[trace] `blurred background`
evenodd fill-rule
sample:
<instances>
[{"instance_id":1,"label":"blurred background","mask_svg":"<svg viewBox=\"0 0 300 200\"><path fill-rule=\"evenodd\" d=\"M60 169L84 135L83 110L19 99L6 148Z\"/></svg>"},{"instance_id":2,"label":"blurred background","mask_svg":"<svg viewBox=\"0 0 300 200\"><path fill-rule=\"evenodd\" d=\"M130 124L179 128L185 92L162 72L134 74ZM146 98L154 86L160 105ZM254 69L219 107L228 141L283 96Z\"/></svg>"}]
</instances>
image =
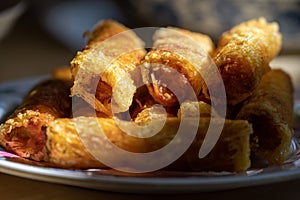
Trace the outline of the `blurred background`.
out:
<instances>
[{"instance_id":1,"label":"blurred background","mask_svg":"<svg viewBox=\"0 0 300 200\"><path fill-rule=\"evenodd\" d=\"M0 0L0 83L5 81L51 73L54 68L68 64L78 50L84 46L85 40L82 35L86 31L91 29L100 19L115 19L131 28L150 26L177 26L210 35L216 43L222 32L241 22L252 18L263 17L270 21L274 20L279 23L283 37L283 44L282 55L300 55L300 0L177 0L57 0Z\"/></svg>"}]
</instances>

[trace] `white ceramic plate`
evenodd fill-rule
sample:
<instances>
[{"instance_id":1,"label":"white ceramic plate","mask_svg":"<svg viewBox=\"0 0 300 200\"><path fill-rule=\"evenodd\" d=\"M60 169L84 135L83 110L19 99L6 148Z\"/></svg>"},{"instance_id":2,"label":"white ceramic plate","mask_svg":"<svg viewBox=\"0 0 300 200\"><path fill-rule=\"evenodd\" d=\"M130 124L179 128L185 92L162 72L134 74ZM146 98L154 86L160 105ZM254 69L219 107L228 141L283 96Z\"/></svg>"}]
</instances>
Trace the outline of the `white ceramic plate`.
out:
<instances>
[{"instance_id":1,"label":"white ceramic plate","mask_svg":"<svg viewBox=\"0 0 300 200\"><path fill-rule=\"evenodd\" d=\"M184 193L223 190L249 186L259 185L280 182L300 178L300 148L298 143L299 139L299 134L296 130L296 134L291 146L291 153L290 157L283 165L279 166L260 169L251 169L244 173L238 174L227 173L191 172L177 172L161 171L146 175L141 174L134 177L111 170L99 170L95 169L85 170L69 170L45 167L41 165L19 158L12 154L7 153L4 149L0 149L0 172L21 177L48 182L82 187L107 191L138 193ZM295 111L299 113L299 103L297 99L299 96L298 84L300 79L300 68L294 67L293 69L291 65L286 65L287 61L283 58L271 63L276 68L281 67L281 61L284 60L284 66L285 70L291 73L292 79L295 86L296 96L296 102ZM28 79L4 84L0 84L0 91L11 91L12 88L22 88L23 93L25 84L26 86L25 90L29 88L38 81L46 77L40 77L38 78ZM299 63L299 57L297 57L295 63ZM9 93L12 95L15 93Z\"/></svg>"}]
</instances>

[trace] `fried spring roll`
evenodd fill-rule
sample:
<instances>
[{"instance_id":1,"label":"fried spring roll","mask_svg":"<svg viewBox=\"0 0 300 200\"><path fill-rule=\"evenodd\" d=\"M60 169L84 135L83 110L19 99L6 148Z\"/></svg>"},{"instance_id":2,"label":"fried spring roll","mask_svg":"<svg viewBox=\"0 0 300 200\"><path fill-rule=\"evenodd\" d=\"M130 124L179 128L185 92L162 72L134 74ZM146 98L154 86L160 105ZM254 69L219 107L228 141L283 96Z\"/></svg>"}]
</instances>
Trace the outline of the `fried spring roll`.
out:
<instances>
[{"instance_id":1,"label":"fried spring roll","mask_svg":"<svg viewBox=\"0 0 300 200\"><path fill-rule=\"evenodd\" d=\"M253 91L258 85L263 75L270 70L269 66L269 62L277 55L281 48L281 35L279 32L279 27L277 23L269 23L263 18L259 18L242 23L234 27L222 35L215 53L213 59L219 69L223 79L229 104L236 105L251 95Z\"/></svg>"},{"instance_id":2,"label":"fried spring roll","mask_svg":"<svg viewBox=\"0 0 300 200\"><path fill-rule=\"evenodd\" d=\"M165 125L156 135L148 138L140 138L129 135L122 131L114 120L109 118L103 118L79 117L70 119L58 119L51 122L47 129L47 147L49 162L55 166L66 168L105 168L106 166L99 160L94 157L94 155L99 156L96 152L107 152L107 158L126 164L128 162L127 158L121 157L118 155L110 155L111 149L103 143L108 138L112 143L120 148L130 152L143 153L151 152L159 149L171 142L177 132L181 121L177 118L167 118ZM246 120L226 120L222 133L216 145L213 149L205 158L199 159L198 154L201 145L206 133L209 123L218 124L218 119L212 120L208 118L199 120L187 119L189 127L193 126L199 129L193 142L186 152L176 161L167 168L181 170L200 170L229 171L236 172L245 171L250 165L250 161L249 156L250 152L249 143L249 136L252 131L251 125ZM151 130L155 130L158 121L154 121L151 127L141 134L145 134ZM93 149L94 149L93 155L89 152L84 144ZM121 122L132 131L128 121ZM175 143L180 146L182 142L182 138ZM99 150L99 145L103 145L104 149ZM156 162L155 158L146 162ZM99 130L99 126L103 130L103 134ZM77 130L81 130L80 136ZM192 134L188 131L185 134ZM175 152L168 152L170 155ZM187 126L185 130L189 130Z\"/></svg>"},{"instance_id":3,"label":"fried spring roll","mask_svg":"<svg viewBox=\"0 0 300 200\"><path fill-rule=\"evenodd\" d=\"M113 103L115 112L123 112L128 110L132 102L133 95L136 89L134 82L135 78L128 74L134 70L144 56L145 55L144 44L135 33L124 26L112 20L105 20L98 23L91 34L87 45L83 51L78 52L71 62L71 70L74 81L74 85L71 91L72 96L80 96L98 111L102 112L108 116L112 116L111 106Z\"/></svg>"},{"instance_id":4,"label":"fried spring roll","mask_svg":"<svg viewBox=\"0 0 300 200\"><path fill-rule=\"evenodd\" d=\"M25 158L30 158L37 161L43 160L46 156L45 151L45 130L49 122L59 117L69 117L71 112L70 86L66 82L59 80L50 80L41 83L35 86L24 99L22 104L20 106L0 127L0 144L7 150Z\"/></svg>"},{"instance_id":5,"label":"fried spring roll","mask_svg":"<svg viewBox=\"0 0 300 200\"><path fill-rule=\"evenodd\" d=\"M260 156L269 162L270 165L282 164L290 153L290 145L293 134L293 87L289 75L280 70L272 70L265 75L264 75L260 84L249 99L244 102L236 118L247 120L253 124L254 133L251 137L251 149L254 154Z\"/></svg>"},{"instance_id":6,"label":"fried spring roll","mask_svg":"<svg viewBox=\"0 0 300 200\"><path fill-rule=\"evenodd\" d=\"M213 53L214 45L209 37L200 33L190 32L186 30L170 27L172 28L162 28L157 30L154 35L154 44L152 50L146 55L142 69L143 80L145 84L147 84L150 93L157 102L164 106L175 106L179 101L190 100L191 95L190 92L192 92L197 96L205 86L206 87L201 73L207 68L210 63L209 55ZM190 90L190 86L194 90L190 91Z\"/></svg>"}]
</instances>

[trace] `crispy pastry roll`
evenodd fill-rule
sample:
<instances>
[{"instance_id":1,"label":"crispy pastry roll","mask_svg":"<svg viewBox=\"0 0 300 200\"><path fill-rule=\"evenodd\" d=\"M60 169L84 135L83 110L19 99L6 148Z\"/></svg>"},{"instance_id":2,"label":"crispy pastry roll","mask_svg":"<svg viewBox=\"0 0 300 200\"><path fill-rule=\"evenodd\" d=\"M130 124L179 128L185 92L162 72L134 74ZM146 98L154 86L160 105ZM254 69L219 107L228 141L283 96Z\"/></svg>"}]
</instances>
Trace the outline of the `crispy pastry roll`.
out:
<instances>
[{"instance_id":1,"label":"crispy pastry roll","mask_svg":"<svg viewBox=\"0 0 300 200\"><path fill-rule=\"evenodd\" d=\"M206 86L202 76L203 71L207 69L210 62L210 56L214 50L214 44L208 36L201 34L177 28L161 28L156 31L153 37L154 41L153 47L149 53L147 54L143 63L142 71L143 81L148 87L150 93L157 102L164 106L174 106L178 103L190 98L192 93L197 96Z\"/></svg>"},{"instance_id":2,"label":"crispy pastry roll","mask_svg":"<svg viewBox=\"0 0 300 200\"><path fill-rule=\"evenodd\" d=\"M111 105L114 105L114 112L123 112L128 110L132 102L132 98L136 88L134 84L134 78L128 73L134 70L144 56L145 55L144 44L135 33L124 26L112 20L105 20L97 24L93 32L89 34L89 40L87 45L84 50L77 53L77 54L71 62L71 71L73 76L74 82L71 92L72 96L77 96L81 97L91 105L95 110L102 112L108 116L112 116Z\"/></svg>"},{"instance_id":3,"label":"crispy pastry roll","mask_svg":"<svg viewBox=\"0 0 300 200\"><path fill-rule=\"evenodd\" d=\"M253 91L258 85L263 75L270 70L269 66L269 62L277 55L281 48L281 35L279 32L279 27L277 23L267 23L264 18L259 18L242 23L234 27L222 35L215 53L213 59L219 69L224 82L228 101L229 104L236 105L250 96Z\"/></svg>"},{"instance_id":4,"label":"crispy pastry roll","mask_svg":"<svg viewBox=\"0 0 300 200\"><path fill-rule=\"evenodd\" d=\"M49 122L59 117L69 117L71 110L70 88L67 82L59 80L48 80L35 86L24 99L22 104L20 106L0 127L0 143L5 149L22 157L29 158L39 161L44 159L45 153L45 135L44 133Z\"/></svg>"},{"instance_id":5,"label":"crispy pastry roll","mask_svg":"<svg viewBox=\"0 0 300 200\"><path fill-rule=\"evenodd\" d=\"M167 118L165 125L154 136L141 138L142 135L147 135L157 128L160 120L154 120L150 127L138 133L139 137L132 136L127 133L136 131L128 121L121 121L122 125L127 127L126 133L119 128L118 124L113 119L107 118L77 117L79 118L57 119L51 122L47 129L47 148L49 161L52 165L65 168L102 168L107 167L100 161L105 158L121 163L126 169L126 163L135 158L135 156L129 158L120 154L114 154L110 146L104 143L108 138L111 143L128 152L143 153L152 152L159 149L172 142L174 142L176 149L185 144L184 138L173 139L177 133L180 122L180 118ZM210 121L215 125L221 122L217 119L212 120L203 118L199 121L194 118L190 118L185 121L186 126L184 130L188 130L192 127L196 128L197 133L194 139L192 138L191 146L187 146L188 150L167 168L179 170L203 170L226 171L238 172L246 170L250 165L250 161L249 156L250 152L249 143L249 136L252 131L251 125L245 120L226 120L221 136L212 151L206 157L199 159L198 154L201 144L205 136ZM163 154L163 159L166 159L175 152L170 151ZM153 165L152 161L157 163L157 159L149 159L146 163ZM189 137L191 133L186 131L183 137ZM97 159L93 156L95 156L101 159ZM100 129L104 132L99 131Z\"/></svg>"},{"instance_id":6,"label":"crispy pastry roll","mask_svg":"<svg viewBox=\"0 0 300 200\"><path fill-rule=\"evenodd\" d=\"M265 75L264 75L260 84L257 89L253 92L252 96L243 103L242 107L237 116L237 118L247 120L253 124L254 133L251 137L251 149L254 154L262 157L269 162L270 165L280 164L286 159L290 152L290 145L293 134L293 87L289 76L284 72L280 70L272 70Z\"/></svg>"}]
</instances>

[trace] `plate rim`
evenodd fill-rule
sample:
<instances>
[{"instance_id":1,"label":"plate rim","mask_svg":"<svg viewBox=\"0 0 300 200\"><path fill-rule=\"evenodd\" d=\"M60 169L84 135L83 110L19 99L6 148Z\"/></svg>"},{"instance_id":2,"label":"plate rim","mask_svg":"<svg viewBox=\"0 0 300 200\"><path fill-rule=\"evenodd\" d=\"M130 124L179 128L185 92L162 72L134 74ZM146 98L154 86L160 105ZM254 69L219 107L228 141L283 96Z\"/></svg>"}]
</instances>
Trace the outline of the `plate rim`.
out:
<instances>
[{"instance_id":1,"label":"plate rim","mask_svg":"<svg viewBox=\"0 0 300 200\"><path fill-rule=\"evenodd\" d=\"M255 186L292 180L296 179L300 177L300 168L296 166L293 169L251 175L250 176L244 175L222 176L196 177L136 177L103 175L97 174L96 176L88 171L80 170L75 170L47 167L35 166L8 160L2 156L0 159L0 172L3 173L29 179L53 183L99 190L116 192L137 193L178 193L201 192L225 190L251 186Z\"/></svg>"}]
</instances>

